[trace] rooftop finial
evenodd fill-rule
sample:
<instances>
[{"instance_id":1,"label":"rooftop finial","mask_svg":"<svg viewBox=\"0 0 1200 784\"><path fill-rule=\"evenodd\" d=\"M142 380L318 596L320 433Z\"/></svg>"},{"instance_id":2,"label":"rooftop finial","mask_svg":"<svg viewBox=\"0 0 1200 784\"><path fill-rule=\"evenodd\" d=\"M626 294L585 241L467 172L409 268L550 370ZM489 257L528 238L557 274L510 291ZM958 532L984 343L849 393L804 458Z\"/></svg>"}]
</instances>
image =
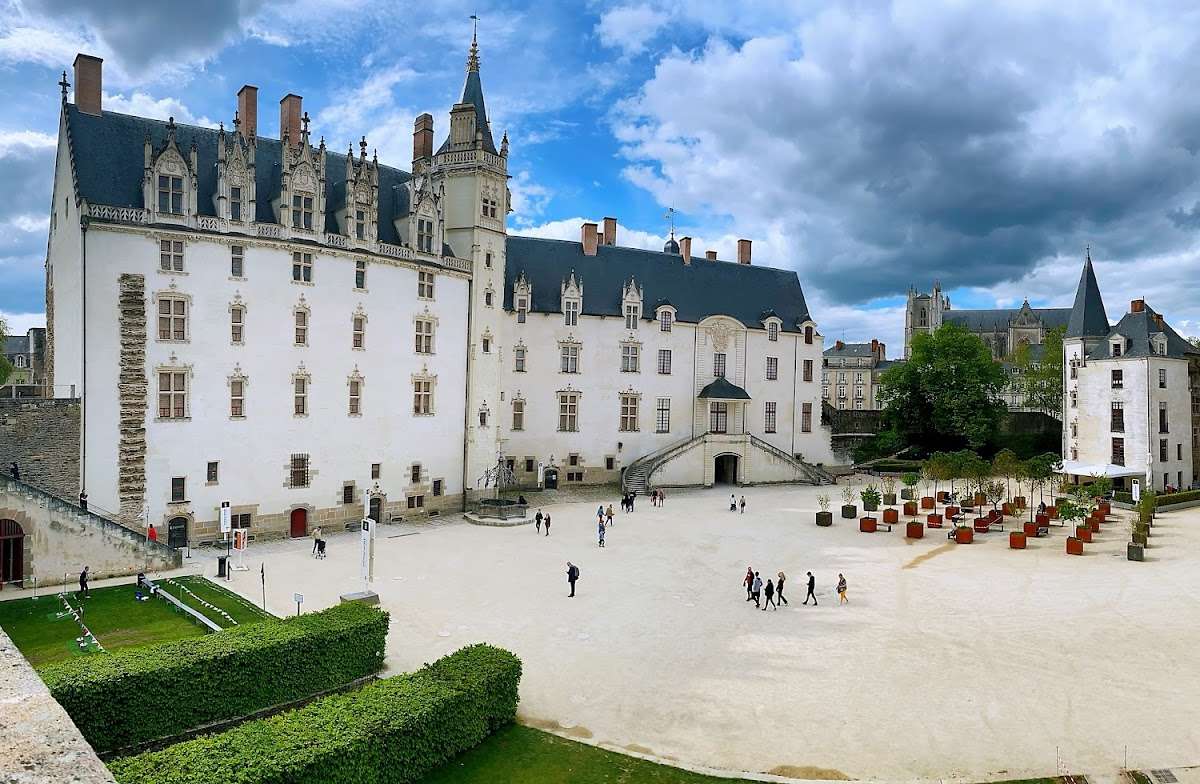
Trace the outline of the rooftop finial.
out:
<instances>
[{"instance_id":1,"label":"rooftop finial","mask_svg":"<svg viewBox=\"0 0 1200 784\"><path fill-rule=\"evenodd\" d=\"M673 240L674 239L675 231L674 217L675 213L673 207L669 207L664 217L669 222L669 238Z\"/></svg>"},{"instance_id":2,"label":"rooftop finial","mask_svg":"<svg viewBox=\"0 0 1200 784\"><path fill-rule=\"evenodd\" d=\"M1090 244L1085 246L1085 254L1087 263L1091 263L1090 254Z\"/></svg>"},{"instance_id":3,"label":"rooftop finial","mask_svg":"<svg viewBox=\"0 0 1200 784\"><path fill-rule=\"evenodd\" d=\"M67 101L68 91L70 84L67 79L67 74L64 69L61 80L58 84L60 86L61 90L62 101L65 103Z\"/></svg>"},{"instance_id":4,"label":"rooftop finial","mask_svg":"<svg viewBox=\"0 0 1200 784\"><path fill-rule=\"evenodd\" d=\"M467 62L467 68L468 72L479 72L479 63L477 39L478 16L473 13L470 17L473 22L473 34Z\"/></svg>"},{"instance_id":5,"label":"rooftop finial","mask_svg":"<svg viewBox=\"0 0 1200 784\"><path fill-rule=\"evenodd\" d=\"M366 160L366 152L368 144L364 134L359 142L360 148L360 156L361 160Z\"/></svg>"}]
</instances>

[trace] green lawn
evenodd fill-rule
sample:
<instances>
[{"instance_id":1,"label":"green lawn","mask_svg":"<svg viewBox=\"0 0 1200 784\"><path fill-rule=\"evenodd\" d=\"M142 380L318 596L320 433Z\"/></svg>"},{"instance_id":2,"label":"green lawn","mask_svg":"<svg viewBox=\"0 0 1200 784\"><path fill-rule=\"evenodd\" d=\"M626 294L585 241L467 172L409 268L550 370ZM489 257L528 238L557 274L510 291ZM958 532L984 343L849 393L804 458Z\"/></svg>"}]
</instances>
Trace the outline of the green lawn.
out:
<instances>
[{"instance_id":1,"label":"green lawn","mask_svg":"<svg viewBox=\"0 0 1200 784\"><path fill-rule=\"evenodd\" d=\"M106 650L111 650L196 637L208 633L207 628L160 597L138 602L135 598L135 586L131 584L92 589L90 598L83 600L84 622ZM80 649L76 640L82 633L78 623L71 617L57 594L47 594L40 597L0 602L0 625L35 668L74 656L98 654L95 648ZM181 577L176 579L204 601L221 608L240 624L251 623L273 617L236 595L200 577ZM160 586L192 608L204 614L224 628L232 626L220 613L205 607L190 595L161 580ZM74 590L66 595L73 608L81 606L76 594Z\"/></svg>"},{"instance_id":2,"label":"green lawn","mask_svg":"<svg viewBox=\"0 0 1200 784\"><path fill-rule=\"evenodd\" d=\"M496 733L477 747L455 758L438 770L422 779L419 784L556 784L720 784L750 784L749 780L711 777L648 761L562 738L546 732L518 725L510 725ZM1010 781L1001 784L1061 784L1061 779L1035 779L1026 781Z\"/></svg>"}]
</instances>

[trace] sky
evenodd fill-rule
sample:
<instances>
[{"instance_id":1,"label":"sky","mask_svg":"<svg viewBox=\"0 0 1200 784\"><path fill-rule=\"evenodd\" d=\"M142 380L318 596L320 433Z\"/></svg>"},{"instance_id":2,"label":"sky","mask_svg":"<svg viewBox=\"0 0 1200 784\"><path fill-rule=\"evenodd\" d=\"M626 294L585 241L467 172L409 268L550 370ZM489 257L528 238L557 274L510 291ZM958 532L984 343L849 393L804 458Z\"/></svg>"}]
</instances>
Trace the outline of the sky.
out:
<instances>
[{"instance_id":1,"label":"sky","mask_svg":"<svg viewBox=\"0 0 1200 784\"><path fill-rule=\"evenodd\" d=\"M260 0L0 0L0 236L0 313L14 333L44 323L44 259L60 101L58 82L80 50L104 57L104 108L200 125L231 124L240 86L259 86L259 134L278 136L277 101L290 91L302 95L315 133L339 151L364 135L384 163L408 169L413 117L431 112L439 145L461 90L473 15L478 15L481 71L493 133L509 132L513 232L578 240L581 222L617 217L620 244L662 248L672 207L678 234L692 236L696 255L709 248L732 260L738 237L752 239L754 263L795 269L826 340L883 340L893 357L902 353L904 301L910 285L926 292L938 280L956 307L1070 306L1088 246L1112 322L1143 297L1185 335L1200 333L1200 5L1185 0L969 2L965 0L811 1L460 2L394 3L324 0L273 3Z\"/></svg>"}]
</instances>

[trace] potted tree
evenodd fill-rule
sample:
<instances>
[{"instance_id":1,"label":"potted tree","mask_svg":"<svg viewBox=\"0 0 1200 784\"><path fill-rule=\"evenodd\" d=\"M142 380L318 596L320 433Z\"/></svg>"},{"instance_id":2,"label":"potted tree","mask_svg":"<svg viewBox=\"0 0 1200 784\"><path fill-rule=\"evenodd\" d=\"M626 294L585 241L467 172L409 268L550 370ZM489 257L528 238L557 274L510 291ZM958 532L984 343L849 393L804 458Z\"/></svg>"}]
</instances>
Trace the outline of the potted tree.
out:
<instances>
[{"instance_id":1,"label":"potted tree","mask_svg":"<svg viewBox=\"0 0 1200 784\"><path fill-rule=\"evenodd\" d=\"M841 508L841 517L844 519L855 519L857 516L857 507L853 504L855 497L853 486L847 485L842 489L842 496L843 504Z\"/></svg>"},{"instance_id":2,"label":"potted tree","mask_svg":"<svg viewBox=\"0 0 1200 784\"><path fill-rule=\"evenodd\" d=\"M1140 509L1135 509L1135 513L1131 518L1129 523L1131 535L1131 540L1127 545L1127 559L1131 561L1144 561L1144 551L1146 544L1146 537L1142 526L1140 514Z\"/></svg>"},{"instance_id":3,"label":"potted tree","mask_svg":"<svg viewBox=\"0 0 1200 784\"><path fill-rule=\"evenodd\" d=\"M881 495L879 490L875 485L871 484L866 486L859 494L862 501L864 511L871 512L878 510L881 499Z\"/></svg>"},{"instance_id":4,"label":"potted tree","mask_svg":"<svg viewBox=\"0 0 1200 784\"><path fill-rule=\"evenodd\" d=\"M896 491L896 477L887 475L882 478L881 483L883 495L882 501L885 506L895 506L897 502Z\"/></svg>"},{"instance_id":5,"label":"potted tree","mask_svg":"<svg viewBox=\"0 0 1200 784\"><path fill-rule=\"evenodd\" d=\"M1011 488L1011 480L1020 474L1021 462L1016 453L1009 449L1001 449L993 458L992 467L995 474L1004 478L1004 499L1013 499ZM1004 512L1011 515L1013 511L1011 507ZM1018 494L1019 492L1019 480L1018 482Z\"/></svg>"},{"instance_id":6,"label":"potted tree","mask_svg":"<svg viewBox=\"0 0 1200 784\"><path fill-rule=\"evenodd\" d=\"M816 525L823 527L830 527L833 523L833 517L831 512L829 511L831 499L827 494L821 494L817 499L820 511L816 513Z\"/></svg>"},{"instance_id":7,"label":"potted tree","mask_svg":"<svg viewBox=\"0 0 1200 784\"><path fill-rule=\"evenodd\" d=\"M925 492L928 492L931 484L933 488L933 492L936 493L939 470L937 460L932 457L925 461L922 467L921 476ZM928 495L922 495L920 502L920 506L922 510L934 510L936 506L935 497Z\"/></svg>"},{"instance_id":8,"label":"potted tree","mask_svg":"<svg viewBox=\"0 0 1200 784\"><path fill-rule=\"evenodd\" d=\"M921 478L919 474L915 472L905 472L900 479L905 488L901 492L901 499L908 501L917 501L917 496L915 489L919 483Z\"/></svg>"}]
</instances>

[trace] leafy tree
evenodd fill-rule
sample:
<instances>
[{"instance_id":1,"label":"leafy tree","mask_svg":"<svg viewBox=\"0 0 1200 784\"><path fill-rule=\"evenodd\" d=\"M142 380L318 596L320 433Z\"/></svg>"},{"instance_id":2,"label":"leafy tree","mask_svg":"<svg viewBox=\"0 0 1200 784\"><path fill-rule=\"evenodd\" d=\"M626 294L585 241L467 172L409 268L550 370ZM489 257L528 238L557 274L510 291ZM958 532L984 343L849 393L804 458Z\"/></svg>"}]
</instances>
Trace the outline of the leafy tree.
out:
<instances>
[{"instance_id":1,"label":"leafy tree","mask_svg":"<svg viewBox=\"0 0 1200 784\"><path fill-rule=\"evenodd\" d=\"M1044 488L1051 480L1055 471L1061 462L1061 458L1057 454L1051 453L1045 453L1026 460L1024 464L1025 475L1031 483L1031 487L1037 487L1039 494L1039 502L1044 501Z\"/></svg>"},{"instance_id":2,"label":"leafy tree","mask_svg":"<svg viewBox=\"0 0 1200 784\"><path fill-rule=\"evenodd\" d=\"M1047 331L1042 346L1041 359L1035 361L1030 347L1026 344L1019 345L1011 358L1013 363L1019 370L1018 385L1024 396L1026 405L1030 408L1053 415L1061 413L1063 396L1063 345L1064 327L1056 327Z\"/></svg>"},{"instance_id":3,"label":"leafy tree","mask_svg":"<svg viewBox=\"0 0 1200 784\"><path fill-rule=\"evenodd\" d=\"M1021 462L1016 453L1008 449L1003 449L993 457L993 469L996 474L1004 477L1007 497L1011 498L1011 479L1019 474L1021 467Z\"/></svg>"},{"instance_id":4,"label":"leafy tree","mask_svg":"<svg viewBox=\"0 0 1200 784\"><path fill-rule=\"evenodd\" d=\"M1187 341L1197 348L1200 348L1200 336L1192 336L1186 338Z\"/></svg>"},{"instance_id":5,"label":"leafy tree","mask_svg":"<svg viewBox=\"0 0 1200 784\"><path fill-rule=\"evenodd\" d=\"M1006 489L1005 484L997 480L992 481L986 481L981 484L981 491L993 506L993 511L998 511L999 502L1005 497Z\"/></svg>"},{"instance_id":6,"label":"leafy tree","mask_svg":"<svg viewBox=\"0 0 1200 784\"><path fill-rule=\"evenodd\" d=\"M5 384L12 371L12 365L7 359L2 351L0 351L0 385ZM6 323L2 317L0 317L0 349L2 349L5 343L7 334L7 327Z\"/></svg>"},{"instance_id":7,"label":"leafy tree","mask_svg":"<svg viewBox=\"0 0 1200 784\"><path fill-rule=\"evenodd\" d=\"M999 398L1005 384L1003 371L979 337L955 324L944 324L933 333L917 335L912 342L910 359L892 365L882 374L880 397L883 404L883 420L886 426L895 430L907 444L920 446L929 450L968 447L979 450L994 436L1006 408Z\"/></svg>"}]
</instances>

